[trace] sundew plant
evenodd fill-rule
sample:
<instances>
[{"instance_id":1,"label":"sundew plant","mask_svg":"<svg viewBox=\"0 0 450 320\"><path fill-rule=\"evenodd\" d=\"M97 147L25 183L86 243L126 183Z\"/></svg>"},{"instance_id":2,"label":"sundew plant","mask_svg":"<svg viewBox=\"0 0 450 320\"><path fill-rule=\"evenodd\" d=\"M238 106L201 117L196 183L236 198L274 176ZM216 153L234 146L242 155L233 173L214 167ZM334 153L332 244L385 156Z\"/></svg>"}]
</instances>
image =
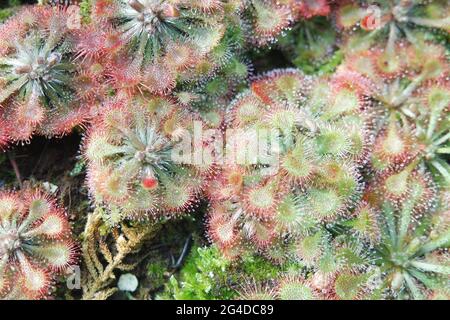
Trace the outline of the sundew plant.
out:
<instances>
[{"instance_id":1,"label":"sundew plant","mask_svg":"<svg viewBox=\"0 0 450 320\"><path fill-rule=\"evenodd\" d=\"M444 0L396 0L374 1L342 0L19 0L0 4L0 299L10 300L362 300L450 300L450 4Z\"/></svg>"}]
</instances>

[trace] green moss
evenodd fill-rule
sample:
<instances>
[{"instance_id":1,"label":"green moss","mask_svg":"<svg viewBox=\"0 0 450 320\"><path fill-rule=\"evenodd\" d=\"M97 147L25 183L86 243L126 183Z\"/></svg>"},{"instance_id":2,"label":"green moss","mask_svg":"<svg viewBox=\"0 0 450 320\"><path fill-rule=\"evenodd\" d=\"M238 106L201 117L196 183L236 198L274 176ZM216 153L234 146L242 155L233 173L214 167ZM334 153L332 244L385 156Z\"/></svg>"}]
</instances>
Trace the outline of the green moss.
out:
<instances>
[{"instance_id":1,"label":"green moss","mask_svg":"<svg viewBox=\"0 0 450 320\"><path fill-rule=\"evenodd\" d=\"M80 4L80 13L82 17L83 22L85 23L89 23L91 19L90 14L91 16L91 9L92 5L91 0L83 0Z\"/></svg>"},{"instance_id":2,"label":"green moss","mask_svg":"<svg viewBox=\"0 0 450 320\"><path fill-rule=\"evenodd\" d=\"M185 299L190 300L213 299L233 299L237 297L237 290L242 287L243 281L258 282L266 282L277 278L281 275L286 273L293 274L300 272L301 266L296 263L288 263L281 265L275 265L270 261L260 256L249 254L244 255L240 262L232 262L224 257L216 246L201 248L196 246L192 251L183 267L178 275L173 275L166 284L164 292L157 297L159 299Z\"/></svg>"},{"instance_id":3,"label":"green moss","mask_svg":"<svg viewBox=\"0 0 450 320\"><path fill-rule=\"evenodd\" d=\"M165 281L165 274L168 267L167 264L162 261L151 261L147 266L147 278L150 283L151 288L156 289L164 285Z\"/></svg>"},{"instance_id":4,"label":"green moss","mask_svg":"<svg viewBox=\"0 0 450 320\"><path fill-rule=\"evenodd\" d=\"M204 248L195 247L192 251L178 276L172 276L167 284L164 292L157 297L160 299L174 299L193 300L230 299L235 296L234 290L227 286L230 262L222 256L216 247Z\"/></svg>"},{"instance_id":5,"label":"green moss","mask_svg":"<svg viewBox=\"0 0 450 320\"><path fill-rule=\"evenodd\" d=\"M20 0L9 0L4 3L2 2L0 5L0 23L4 22L5 21L11 16L12 16L19 5L21 5L22 1Z\"/></svg>"},{"instance_id":6,"label":"green moss","mask_svg":"<svg viewBox=\"0 0 450 320\"><path fill-rule=\"evenodd\" d=\"M16 6L20 5L22 1L20 0L8 0L8 3L10 7Z\"/></svg>"},{"instance_id":7,"label":"green moss","mask_svg":"<svg viewBox=\"0 0 450 320\"><path fill-rule=\"evenodd\" d=\"M242 272L257 281L264 281L270 279L275 279L280 272L280 267L273 265L270 261L258 256L254 256L248 255L243 258L242 268Z\"/></svg>"},{"instance_id":8,"label":"green moss","mask_svg":"<svg viewBox=\"0 0 450 320\"><path fill-rule=\"evenodd\" d=\"M4 22L5 21L13 14L13 10L9 8L5 8L7 9L0 9L0 22Z\"/></svg>"}]
</instances>

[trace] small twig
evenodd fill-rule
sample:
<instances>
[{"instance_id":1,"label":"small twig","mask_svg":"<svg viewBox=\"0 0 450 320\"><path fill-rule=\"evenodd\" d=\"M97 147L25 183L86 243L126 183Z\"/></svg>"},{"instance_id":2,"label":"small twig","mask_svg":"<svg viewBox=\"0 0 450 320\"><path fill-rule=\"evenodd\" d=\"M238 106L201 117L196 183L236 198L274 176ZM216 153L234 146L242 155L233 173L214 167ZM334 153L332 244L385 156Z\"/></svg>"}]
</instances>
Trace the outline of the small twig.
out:
<instances>
[{"instance_id":1,"label":"small twig","mask_svg":"<svg viewBox=\"0 0 450 320\"><path fill-rule=\"evenodd\" d=\"M17 180L19 184L20 189L24 188L23 187L23 185L19 168L15 159L15 156L13 152L8 152L7 154L11 165L13 169Z\"/></svg>"},{"instance_id":2,"label":"small twig","mask_svg":"<svg viewBox=\"0 0 450 320\"><path fill-rule=\"evenodd\" d=\"M182 252L177 261L172 267L172 268L177 269L180 267L188 251L189 246L192 238L192 236L190 236L186 239ZM174 261L173 256L172 255L172 265Z\"/></svg>"}]
</instances>

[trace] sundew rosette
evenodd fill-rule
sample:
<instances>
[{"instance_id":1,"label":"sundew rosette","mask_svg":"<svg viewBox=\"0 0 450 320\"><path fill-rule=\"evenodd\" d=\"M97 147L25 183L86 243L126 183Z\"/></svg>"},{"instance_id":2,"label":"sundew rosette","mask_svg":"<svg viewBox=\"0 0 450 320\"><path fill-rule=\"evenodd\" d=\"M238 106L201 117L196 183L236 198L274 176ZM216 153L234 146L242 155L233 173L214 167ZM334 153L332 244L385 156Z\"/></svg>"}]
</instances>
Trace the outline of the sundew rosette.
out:
<instances>
[{"instance_id":1,"label":"sundew rosette","mask_svg":"<svg viewBox=\"0 0 450 320\"><path fill-rule=\"evenodd\" d=\"M392 197L394 190L390 190L376 179L370 181L360 202L347 218L341 222L342 229L332 242L332 246L323 250L314 267L316 271L308 278L310 289L320 293L326 299L449 299L449 280L448 249L450 242L448 207L448 189L443 189L438 193L427 172L422 170L412 171L408 168L404 170L409 177L403 184L398 185L407 195L400 201ZM396 173L385 178L399 179Z\"/></svg>"},{"instance_id":2,"label":"sundew rosette","mask_svg":"<svg viewBox=\"0 0 450 320\"><path fill-rule=\"evenodd\" d=\"M288 254L281 252L280 240L287 239L293 243L318 232L326 225L331 225L345 215L358 197L361 184L359 169L368 159L370 142L372 138L370 108L365 97L369 90L365 85L364 78L355 73L341 73L331 77L308 77L293 69L272 71L256 79L248 90L239 95L229 107L227 126L227 141L235 141L234 149L238 151L251 152L247 142L258 140L263 152L241 159L236 158L226 162L221 171L208 185L207 192L212 202L208 219L208 235L227 254L234 256L243 248L250 247L263 252L275 260L287 258ZM318 241L326 239L325 234Z\"/></svg>"},{"instance_id":3,"label":"sundew rosette","mask_svg":"<svg viewBox=\"0 0 450 320\"><path fill-rule=\"evenodd\" d=\"M213 163L212 158L204 161L191 162L196 152L202 152L203 142L201 136L197 142L192 134L195 126L201 126L201 122L196 122L193 116L168 99L156 98L149 101L141 101L137 99L108 101L103 113L87 132L83 153L88 165L88 176L87 183L96 204L107 206L107 220L113 224L126 218L137 219L169 217L192 211L199 202L198 196L203 187L205 179L211 174ZM177 157L183 138L190 137L188 148L189 155Z\"/></svg>"},{"instance_id":4,"label":"sundew rosette","mask_svg":"<svg viewBox=\"0 0 450 320\"><path fill-rule=\"evenodd\" d=\"M450 169L447 162L449 151L450 132L448 115L450 106L449 63L445 53L445 48L432 43L426 43L426 46L419 48L406 43L395 46L396 58L391 58L388 52L382 48L378 47L366 52L349 55L339 68L363 73L373 84L373 89L371 96L375 102L376 109L381 116L372 159L372 165L377 173L392 170L399 170L413 162L418 166L424 164L433 173L435 181L449 185L450 181Z\"/></svg>"},{"instance_id":5,"label":"sundew rosette","mask_svg":"<svg viewBox=\"0 0 450 320\"><path fill-rule=\"evenodd\" d=\"M41 191L23 190L24 191L12 192L4 191L0 192L0 297L7 299L39 299L48 297L51 293L55 277L61 274L77 261L77 247L71 238L71 229L64 210L56 205L55 200Z\"/></svg>"},{"instance_id":6,"label":"sundew rosette","mask_svg":"<svg viewBox=\"0 0 450 320\"><path fill-rule=\"evenodd\" d=\"M448 299L450 292L449 276L450 272L448 250L450 243L450 234L448 212L448 192L443 191L439 196L434 195L431 205L423 205L424 199L427 195L427 189L421 184L412 180L408 183L409 197L399 204L379 195L375 195L369 190L364 197L364 201L355 212L355 217L347 223L351 226L350 233L356 234L356 239L366 244L364 251L368 252L372 265L380 270L380 279L377 289L382 297L401 299Z\"/></svg>"},{"instance_id":7,"label":"sundew rosette","mask_svg":"<svg viewBox=\"0 0 450 320\"><path fill-rule=\"evenodd\" d=\"M0 27L1 38L0 43L0 114L2 119L11 129L8 133L9 139L15 141L26 141L35 133L48 136L61 135L69 132L75 126L83 122L89 115L89 106L83 98L78 94L80 71L73 59L73 30L68 12L63 9L48 7L34 6L23 8Z\"/></svg>"},{"instance_id":8,"label":"sundew rosette","mask_svg":"<svg viewBox=\"0 0 450 320\"><path fill-rule=\"evenodd\" d=\"M98 0L93 3L92 18L101 25L112 26L116 32L120 34L121 40L135 56L141 56L147 61L151 61L166 53L173 54L172 50L178 50L187 55L206 54L220 43L226 28L224 24L225 14L233 14L239 7L239 1L224 1L220 0L208 1L169 0L164 1L146 0Z\"/></svg>"},{"instance_id":9,"label":"sundew rosette","mask_svg":"<svg viewBox=\"0 0 450 320\"><path fill-rule=\"evenodd\" d=\"M448 190L444 190L441 195L434 200L434 205L426 208L422 207L423 187L412 182L408 184L411 196L399 205L379 194L375 194L371 185L366 191L362 200L341 225L340 231L318 250L310 250L318 245L316 238L309 236L309 257L315 252L315 262L311 265L306 264L308 272L289 270L269 281L258 282L247 280L245 285L237 291L241 299L253 299L257 298L287 300L371 300L375 299L418 300L448 300L450 293L449 275L450 271L448 251L450 240L448 208Z\"/></svg>"},{"instance_id":10,"label":"sundew rosette","mask_svg":"<svg viewBox=\"0 0 450 320\"><path fill-rule=\"evenodd\" d=\"M174 89L177 83L184 84L188 83L192 85L209 80L217 75L222 69L232 65L241 50L242 38L238 13L240 1L168 1L140 0L135 1L109 0L98 0L93 3L89 22L76 32L76 50L79 60L89 64L85 69L94 70L93 75L101 74L108 85L108 89L131 96L145 92L159 95L168 93Z\"/></svg>"}]
</instances>

